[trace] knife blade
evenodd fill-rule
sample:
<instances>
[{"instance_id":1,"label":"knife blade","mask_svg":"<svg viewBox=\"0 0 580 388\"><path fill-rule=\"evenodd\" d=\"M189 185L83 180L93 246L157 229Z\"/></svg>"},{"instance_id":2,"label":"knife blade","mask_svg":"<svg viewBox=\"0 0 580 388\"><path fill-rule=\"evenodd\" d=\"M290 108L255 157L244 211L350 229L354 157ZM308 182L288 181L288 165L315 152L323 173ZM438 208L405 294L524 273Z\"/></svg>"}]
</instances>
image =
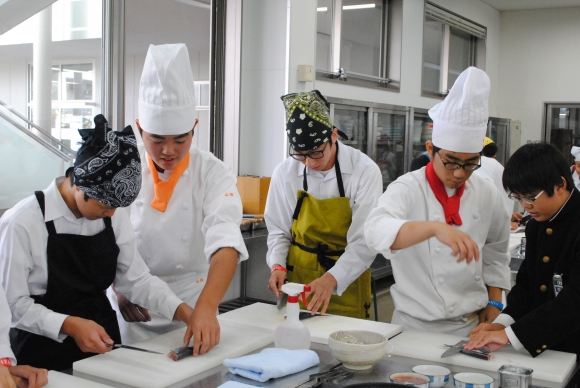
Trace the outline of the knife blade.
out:
<instances>
[{"instance_id":1,"label":"knife blade","mask_svg":"<svg viewBox=\"0 0 580 388\"><path fill-rule=\"evenodd\" d=\"M486 348L476 348L471 350L467 350L462 347L469 341L463 340L454 345L443 345L450 348L444 352L441 356L441 358L445 358L451 356L455 354L460 353L473 357L488 360L491 358L491 350Z\"/></svg>"},{"instance_id":2,"label":"knife blade","mask_svg":"<svg viewBox=\"0 0 580 388\"><path fill-rule=\"evenodd\" d=\"M277 308L278 310L282 310L286 305L287 303L288 295L285 293L280 291L280 295L277 299ZM288 281L286 278L284 281L284 284L288 283Z\"/></svg>"},{"instance_id":3,"label":"knife blade","mask_svg":"<svg viewBox=\"0 0 580 388\"><path fill-rule=\"evenodd\" d=\"M122 348L137 351L146 352L156 354L162 354L162 353L145 349L131 346L119 344L106 344L107 347L112 347L115 349Z\"/></svg>"}]
</instances>

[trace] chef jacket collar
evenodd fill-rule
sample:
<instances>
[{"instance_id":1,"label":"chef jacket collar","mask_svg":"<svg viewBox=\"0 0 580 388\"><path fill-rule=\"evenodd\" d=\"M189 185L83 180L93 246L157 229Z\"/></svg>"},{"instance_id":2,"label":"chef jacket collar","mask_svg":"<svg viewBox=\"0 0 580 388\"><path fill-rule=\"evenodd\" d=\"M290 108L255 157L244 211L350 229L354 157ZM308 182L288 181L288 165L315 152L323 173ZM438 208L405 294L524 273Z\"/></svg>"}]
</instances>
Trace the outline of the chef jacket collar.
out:
<instances>
[{"instance_id":1,"label":"chef jacket collar","mask_svg":"<svg viewBox=\"0 0 580 388\"><path fill-rule=\"evenodd\" d=\"M352 174L354 167L351 159L349 154L345 150L346 146L338 140L336 141L341 144L339 146L341 150L339 153L338 160L340 165L341 173L344 174ZM304 170L304 166L301 162L296 164L297 172L298 176L303 176ZM330 179L336 177L334 166L326 176L324 180ZM308 170L308 175L319 172L311 170Z\"/></svg>"},{"instance_id":2,"label":"chef jacket collar","mask_svg":"<svg viewBox=\"0 0 580 388\"><path fill-rule=\"evenodd\" d=\"M44 192L45 196L45 222L52 221L61 217L65 217L69 222L82 223L83 218L78 219L69 208L63 198L58 189L58 187L65 179L68 180L71 178L61 176L61 177L56 178ZM70 184L69 182L65 182L65 184Z\"/></svg>"}]
</instances>

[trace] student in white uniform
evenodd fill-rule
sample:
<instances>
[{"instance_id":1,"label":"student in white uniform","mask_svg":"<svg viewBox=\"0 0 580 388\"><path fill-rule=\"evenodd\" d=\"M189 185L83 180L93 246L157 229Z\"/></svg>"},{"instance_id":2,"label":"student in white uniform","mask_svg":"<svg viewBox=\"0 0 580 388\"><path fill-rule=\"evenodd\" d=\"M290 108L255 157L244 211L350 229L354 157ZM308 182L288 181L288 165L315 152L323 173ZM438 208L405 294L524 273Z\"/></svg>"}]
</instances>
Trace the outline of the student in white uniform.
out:
<instances>
[{"instance_id":1,"label":"student in white uniform","mask_svg":"<svg viewBox=\"0 0 580 388\"><path fill-rule=\"evenodd\" d=\"M570 167L572 174L573 182L575 187L579 190L580 190L580 147L576 146L573 146L571 150L571 154L574 158L575 163L574 165Z\"/></svg>"},{"instance_id":2,"label":"student in white uniform","mask_svg":"<svg viewBox=\"0 0 580 388\"><path fill-rule=\"evenodd\" d=\"M5 294L2 286L0 284L0 388L14 388L27 385L30 388L42 387L48 383L47 378L47 369L39 369L28 366L16 365L16 359L10 347L9 335L11 316L10 308L6 300Z\"/></svg>"},{"instance_id":3,"label":"student in white uniform","mask_svg":"<svg viewBox=\"0 0 580 388\"><path fill-rule=\"evenodd\" d=\"M238 263L249 257L240 230L242 215L242 204L236 185L236 177L228 166L211 154L192 146L195 122L195 92L188 51L184 44L169 44L149 47L140 83L139 98L139 117L136 123L143 142L140 148L143 171L141 192L131 208L131 220L137 236L137 248L153 274L165 281L176 294L194 308L193 317L194 354L207 352L219 343L220 327L216 316L219 305L232 279ZM131 343L171 331L183 326L131 303L121 296L119 304L124 319L120 319L121 332L124 343ZM108 293L115 306L119 296Z\"/></svg>"},{"instance_id":4,"label":"student in white uniform","mask_svg":"<svg viewBox=\"0 0 580 388\"><path fill-rule=\"evenodd\" d=\"M164 317L187 321L193 310L180 300L164 282L150 274L147 267L137 252L134 233L127 212L116 208L129 206L136 199L141 183L141 166L135 138L129 127L118 133L111 129L101 114L95 117L95 129L79 129L83 140L73 167L68 169L65 177L58 177L45 189L21 201L5 213L0 220L0 278L12 313L11 347L20 363L59 371L69 369L75 361L112 350L113 343L121 343L116 315L105 295L106 289L112 284L139 304L160 312Z\"/></svg>"},{"instance_id":5,"label":"student in white uniform","mask_svg":"<svg viewBox=\"0 0 580 388\"><path fill-rule=\"evenodd\" d=\"M279 297L287 272L289 281L312 285L312 296L307 308L314 313L319 309L324 312L361 318L369 318L370 298L370 267L376 255L369 251L363 233L364 222L370 211L376 204L382 190L381 172L376 163L363 153L338 141L339 131L330 122L328 105L318 90L309 92L293 93L282 97L286 111L286 129L290 146L290 157L277 166L272 176L265 212L265 218L269 233L268 242L267 263L272 268L268 287Z\"/></svg>"},{"instance_id":6,"label":"student in white uniform","mask_svg":"<svg viewBox=\"0 0 580 388\"><path fill-rule=\"evenodd\" d=\"M459 76L446 99L430 110L429 114L433 121L433 143L429 150L432 160L426 167L406 174L390 185L365 223L365 237L372 251L382 253L391 263L396 283L391 288L395 308L392 323L401 324L404 328L466 336L480 322L492 322L501 310L502 290L510 289L509 257L507 253L509 234L509 220L499 193L491 183L471 173L478 168L488 119L489 77L482 71L471 66Z\"/></svg>"}]
</instances>

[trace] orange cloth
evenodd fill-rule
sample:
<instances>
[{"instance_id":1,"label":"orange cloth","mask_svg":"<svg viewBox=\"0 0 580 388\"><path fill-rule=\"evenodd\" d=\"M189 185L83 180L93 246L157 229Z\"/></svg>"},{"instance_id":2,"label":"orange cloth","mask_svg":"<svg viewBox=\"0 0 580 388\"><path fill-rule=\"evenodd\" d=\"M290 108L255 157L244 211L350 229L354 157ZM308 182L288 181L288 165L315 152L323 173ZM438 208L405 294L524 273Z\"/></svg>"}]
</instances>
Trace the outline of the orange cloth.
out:
<instances>
[{"instance_id":1,"label":"orange cloth","mask_svg":"<svg viewBox=\"0 0 580 388\"><path fill-rule=\"evenodd\" d=\"M181 160L172 172L169 180L165 181L161 180L155 165L150 156L146 155L153 179L154 185L154 198L151 203L150 206L161 212L165 212L173 193L174 189L183 173L189 165L190 157L189 151L182 161Z\"/></svg>"}]
</instances>

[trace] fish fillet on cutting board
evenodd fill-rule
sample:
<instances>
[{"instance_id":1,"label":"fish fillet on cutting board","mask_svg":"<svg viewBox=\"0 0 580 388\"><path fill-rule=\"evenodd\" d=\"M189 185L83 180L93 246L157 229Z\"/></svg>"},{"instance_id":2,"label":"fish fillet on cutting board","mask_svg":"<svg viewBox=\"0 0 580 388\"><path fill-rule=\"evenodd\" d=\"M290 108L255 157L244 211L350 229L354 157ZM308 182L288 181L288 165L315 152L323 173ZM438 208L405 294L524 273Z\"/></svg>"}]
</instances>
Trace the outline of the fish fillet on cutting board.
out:
<instances>
[{"instance_id":1,"label":"fish fillet on cutting board","mask_svg":"<svg viewBox=\"0 0 580 388\"><path fill-rule=\"evenodd\" d=\"M323 315L301 320L302 323L309 328L312 342L323 344L328 344L328 338L330 333L341 330L366 330L376 332L385 335L388 339L401 332L401 326L387 323L373 321L340 316L336 315ZM275 305L260 303L254 303L254 304L230 311L219 316L219 321L227 321L248 327L255 327L269 330L273 333L278 325L284 322L285 316L285 308L279 311Z\"/></svg>"},{"instance_id":2,"label":"fish fillet on cutting board","mask_svg":"<svg viewBox=\"0 0 580 388\"><path fill-rule=\"evenodd\" d=\"M273 333L257 328L246 328L242 329L234 323L225 322L220 320L220 343L208 353L195 357L191 357L178 361L173 361L166 355L171 349L182 345L185 328L155 337L148 340L132 344L133 346L155 351L161 352L161 355L142 352L120 348L107 353L88 358L74 363L73 371L140 388L163 388L184 380L221 364L225 358L236 358L260 348L273 343Z\"/></svg>"},{"instance_id":3,"label":"fish fillet on cutting board","mask_svg":"<svg viewBox=\"0 0 580 388\"><path fill-rule=\"evenodd\" d=\"M514 349L511 345L507 345L497 351L492 352L492 359L488 361L458 353L445 359L440 357L448 348L443 344L454 344L467 338L452 335L409 330L402 333L389 341L390 354L424 360L490 371L491 376L497 379L497 370L503 365L521 366L533 369L532 378L560 383L564 381L575 366L576 360L576 354L547 350L535 358Z\"/></svg>"}]
</instances>

